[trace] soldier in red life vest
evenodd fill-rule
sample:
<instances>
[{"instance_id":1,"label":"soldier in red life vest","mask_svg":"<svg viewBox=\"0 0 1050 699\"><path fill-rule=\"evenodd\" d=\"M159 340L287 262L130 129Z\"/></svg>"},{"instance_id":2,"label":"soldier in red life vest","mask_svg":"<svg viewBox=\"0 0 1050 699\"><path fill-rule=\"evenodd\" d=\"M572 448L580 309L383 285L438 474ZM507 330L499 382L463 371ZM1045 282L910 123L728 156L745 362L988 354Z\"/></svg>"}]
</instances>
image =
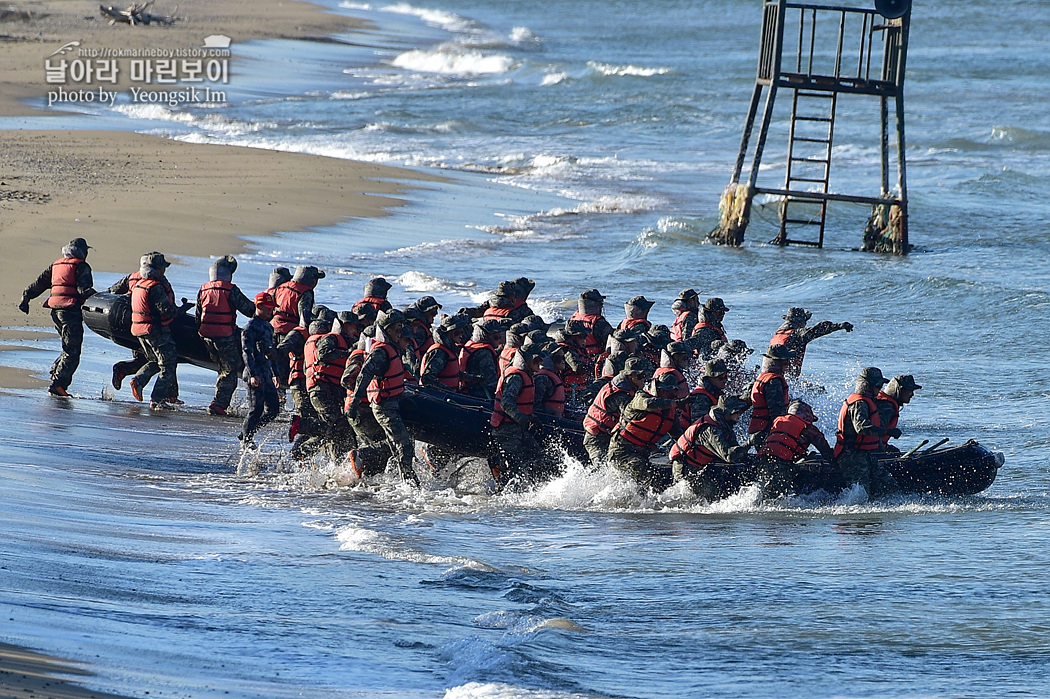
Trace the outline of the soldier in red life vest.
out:
<instances>
[{"instance_id":1,"label":"soldier in red life vest","mask_svg":"<svg viewBox=\"0 0 1050 699\"><path fill-rule=\"evenodd\" d=\"M269 292L260 292L255 298L256 312L245 328L240 338L242 344L244 369L243 376L247 385L247 400L249 408L244 420L239 437L243 450L254 446L253 437L260 428L277 417L280 407L277 388L279 381L276 375L276 350L273 343L273 331L270 321L276 308L276 301Z\"/></svg>"},{"instance_id":2,"label":"soldier in red life vest","mask_svg":"<svg viewBox=\"0 0 1050 699\"><path fill-rule=\"evenodd\" d=\"M351 452L351 467L358 477L383 470L385 464L380 461L382 455L389 454L397 465L403 480L419 485L419 480L413 468L413 442L406 429L401 417L400 402L404 389L406 371L401 360L402 338L405 316L397 309L378 314L375 326L375 341L360 371L353 394L353 400L347 407L347 416L353 420L357 418L360 401L367 396L372 416L387 438L382 444L369 444Z\"/></svg>"},{"instance_id":3,"label":"soldier in red life vest","mask_svg":"<svg viewBox=\"0 0 1050 699\"><path fill-rule=\"evenodd\" d=\"M460 361L461 377L460 392L479 398L489 399L493 396L500 377L498 366L498 354L503 344L508 321L499 321L492 319L475 322L472 337L464 345L460 353Z\"/></svg>"},{"instance_id":4,"label":"soldier in red life vest","mask_svg":"<svg viewBox=\"0 0 1050 699\"><path fill-rule=\"evenodd\" d=\"M209 269L209 281L202 286L197 296L196 309L198 332L204 343L212 360L219 368L214 398L208 410L211 415L226 415L243 366L240 331L236 323L236 313L239 312L250 318L256 314L256 306L231 282L238 263L234 257L227 255L213 263Z\"/></svg>"},{"instance_id":5,"label":"soldier in red life vest","mask_svg":"<svg viewBox=\"0 0 1050 699\"><path fill-rule=\"evenodd\" d=\"M596 289L591 289L580 294L578 302L578 309L569 320L582 321L588 334L584 337L584 347L588 356L596 358L604 351L613 329L603 315L603 310L605 297ZM597 366L601 369L601 364L595 359Z\"/></svg>"},{"instance_id":6,"label":"soldier in red life vest","mask_svg":"<svg viewBox=\"0 0 1050 699\"><path fill-rule=\"evenodd\" d=\"M50 288L50 294L43 307L51 309L51 315L62 344L62 352L50 368L51 382L49 393L56 396L69 397L68 388L79 365L83 340L83 320L82 307L85 300L95 294L90 266L85 262L89 247L83 238L76 238L62 248L62 257L51 264L23 292L19 310L29 315L29 302Z\"/></svg>"},{"instance_id":7,"label":"soldier in red life vest","mask_svg":"<svg viewBox=\"0 0 1050 699\"><path fill-rule=\"evenodd\" d=\"M423 314L424 323L426 334L424 339L420 348L420 358L422 358L434 343L432 333L435 327L435 322L442 305L438 303L433 296L423 296L411 305Z\"/></svg>"},{"instance_id":8,"label":"soldier in red life vest","mask_svg":"<svg viewBox=\"0 0 1050 699\"><path fill-rule=\"evenodd\" d=\"M544 345L540 368L534 374L535 394L535 413L551 415L561 418L564 414L566 400L564 382L562 377L565 370L565 363L564 352L553 343Z\"/></svg>"},{"instance_id":9,"label":"soldier in red life vest","mask_svg":"<svg viewBox=\"0 0 1050 699\"><path fill-rule=\"evenodd\" d=\"M319 280L325 277L325 273L314 266L298 266L291 280L281 283L272 294L278 305L271 323L275 333L275 341L278 345L297 327L309 328L313 318L314 290ZM279 376L282 386L287 385L289 368L286 356L278 356Z\"/></svg>"},{"instance_id":10,"label":"soldier in red life vest","mask_svg":"<svg viewBox=\"0 0 1050 699\"><path fill-rule=\"evenodd\" d=\"M774 419L769 436L758 451L757 465L764 498L777 498L792 491L794 476L791 465L806 457L810 446L814 446L829 463L832 458L832 449L824 435L814 424L818 419L809 405L801 400L794 400L789 404L787 414Z\"/></svg>"},{"instance_id":11,"label":"soldier in red life vest","mask_svg":"<svg viewBox=\"0 0 1050 699\"><path fill-rule=\"evenodd\" d=\"M566 364L566 372L564 377L567 393L567 400L572 405L577 405L587 386L593 379L593 363L583 347L583 342L586 332L582 321L565 321L563 328L553 333L553 340L562 348Z\"/></svg>"},{"instance_id":12,"label":"soldier in red life vest","mask_svg":"<svg viewBox=\"0 0 1050 699\"><path fill-rule=\"evenodd\" d=\"M783 374L785 367L792 356L790 351L782 345L769 346L763 357L761 372L752 385L750 395L752 414L748 429L749 435L753 435L750 442L759 448L770 430L774 419L787 413L787 407L790 399L787 382Z\"/></svg>"},{"instance_id":13,"label":"soldier in red life vest","mask_svg":"<svg viewBox=\"0 0 1050 699\"><path fill-rule=\"evenodd\" d=\"M898 439L902 433L895 427L889 428L883 427L875 399L877 393L887 381L877 367L865 367L858 376L855 389L844 402L838 417L834 457L846 484L860 484L871 497L877 497L895 492L898 488L896 482L885 466L879 463L876 454L880 449L884 435Z\"/></svg>"},{"instance_id":14,"label":"soldier in red life vest","mask_svg":"<svg viewBox=\"0 0 1050 699\"><path fill-rule=\"evenodd\" d=\"M638 356L639 334L633 329L624 329L616 328L609 337L606 351L598 357L600 364L596 364L596 369L600 369L600 373L594 379L609 379L619 373L623 368L627 359L632 356Z\"/></svg>"},{"instance_id":15,"label":"soldier in red life vest","mask_svg":"<svg viewBox=\"0 0 1050 699\"><path fill-rule=\"evenodd\" d=\"M729 378L727 366L722 359L712 359L706 363L697 387L692 391L683 407L683 412L688 422L692 423L706 415L724 393Z\"/></svg>"},{"instance_id":16,"label":"soldier in red life vest","mask_svg":"<svg viewBox=\"0 0 1050 699\"><path fill-rule=\"evenodd\" d=\"M589 407L583 421L585 433L583 443L590 457L591 464L596 467L605 462L608 452L612 431L617 427L624 409L638 390L642 389L649 379L647 361L633 356L627 359L624 369L600 389L597 395Z\"/></svg>"},{"instance_id":17,"label":"soldier in red life vest","mask_svg":"<svg viewBox=\"0 0 1050 699\"><path fill-rule=\"evenodd\" d=\"M648 331L652 325L648 318L648 314L655 302L647 299L643 296L635 296L628 300L624 305L625 313L625 317L620 323L618 327L621 329L634 329L640 336Z\"/></svg>"},{"instance_id":18,"label":"soldier in red life vest","mask_svg":"<svg viewBox=\"0 0 1050 699\"><path fill-rule=\"evenodd\" d=\"M402 311L406 318L403 335L406 344L402 357L407 373L407 380L417 384L424 352L424 345L428 346L432 342L431 331L428 327L424 313L414 306L409 306Z\"/></svg>"},{"instance_id":19,"label":"soldier in red life vest","mask_svg":"<svg viewBox=\"0 0 1050 699\"><path fill-rule=\"evenodd\" d=\"M314 319L309 330L304 328L298 327L286 335L284 340L276 348L279 356L288 355L289 371L288 385L292 397L294 412L289 430L289 441L298 440L292 449L294 458L305 456L299 447L311 436L324 436L324 424L314 409L309 394L307 386L304 354L306 343L312 335L324 335L331 331L331 327L336 318L336 313L324 305L315 305L314 310Z\"/></svg>"},{"instance_id":20,"label":"soldier in red life vest","mask_svg":"<svg viewBox=\"0 0 1050 699\"><path fill-rule=\"evenodd\" d=\"M691 350L684 342L671 342L661 354L660 364L653 376L658 377L667 373L674 377L679 387L675 398L679 400L686 398L690 393L689 387L685 372L689 370L692 356Z\"/></svg>"},{"instance_id":21,"label":"soldier in red life vest","mask_svg":"<svg viewBox=\"0 0 1050 699\"><path fill-rule=\"evenodd\" d=\"M722 299L717 297L712 297L706 301L700 311L699 323L695 326L689 340L701 358L705 361L711 358L716 350L712 346L715 341L727 342L728 340L722 322L726 313L729 309L724 303Z\"/></svg>"},{"instance_id":22,"label":"soldier in red life vest","mask_svg":"<svg viewBox=\"0 0 1050 699\"><path fill-rule=\"evenodd\" d=\"M141 257L140 264L140 278L131 289L132 335L137 337L148 361L130 381L130 388L135 399L142 401L144 388L152 377L157 376L151 395L150 409L155 410L175 409L170 400L176 380L177 362L177 349L169 327L182 308L176 307L174 293L164 273L169 264L160 252L152 252Z\"/></svg>"},{"instance_id":23,"label":"soldier in red life vest","mask_svg":"<svg viewBox=\"0 0 1050 699\"><path fill-rule=\"evenodd\" d=\"M797 307L791 307L786 315L782 316L785 322L780 326L770 341L770 345L784 345L793 352L794 356L787 368L786 375L792 378L799 376L801 372L806 349L809 342L839 330L852 331L854 326L849 322L833 323L829 321L822 321L811 327L805 327L812 314L804 309Z\"/></svg>"},{"instance_id":24,"label":"soldier in red life vest","mask_svg":"<svg viewBox=\"0 0 1050 699\"><path fill-rule=\"evenodd\" d=\"M378 277L372 279L364 285L364 297L353 305L352 310L357 311L363 306L367 305L372 307L376 313L392 310L392 306L387 299L388 294L392 286L384 277Z\"/></svg>"},{"instance_id":25,"label":"soldier in red life vest","mask_svg":"<svg viewBox=\"0 0 1050 699\"><path fill-rule=\"evenodd\" d=\"M678 393L678 384L672 375L665 375L652 379L650 390L638 390L624 409L617 427L613 430L609 446L608 459L611 465L633 478L638 484L647 487L653 487L658 480L649 462L650 457L657 446L666 436L676 437L682 433L684 427L679 420L674 396Z\"/></svg>"},{"instance_id":26,"label":"soldier in red life vest","mask_svg":"<svg viewBox=\"0 0 1050 699\"><path fill-rule=\"evenodd\" d=\"M326 335L312 332L319 327L311 324L311 335L304 348L304 364L310 402L323 426L323 442L333 460L340 458L356 446L355 432L344 415L345 389L341 383L351 349L358 340L363 328L360 318L355 312L340 312Z\"/></svg>"},{"instance_id":27,"label":"soldier in red life vest","mask_svg":"<svg viewBox=\"0 0 1050 699\"><path fill-rule=\"evenodd\" d=\"M688 340L692 335L694 328L699 322L699 310L700 306L699 297L696 291L690 288L682 291L672 304L671 308L675 316L675 320L670 329L671 340L680 342Z\"/></svg>"},{"instance_id":28,"label":"soldier in red life vest","mask_svg":"<svg viewBox=\"0 0 1050 699\"><path fill-rule=\"evenodd\" d=\"M541 366L541 350L538 345L528 344L518 349L514 359L500 379L496 389L493 410L490 421L493 448L489 460L495 481L501 489L512 480L528 479L533 475L532 470L540 451L538 442L529 430L535 406L535 389L534 376Z\"/></svg>"},{"instance_id":29,"label":"soldier in red life vest","mask_svg":"<svg viewBox=\"0 0 1050 699\"><path fill-rule=\"evenodd\" d=\"M713 463L741 463L747 460L748 445L738 445L733 428L748 406L746 401L734 395L722 395L708 413L690 425L678 439L669 452L675 481L685 479L695 494L710 503L718 500L727 495L707 472L707 466Z\"/></svg>"},{"instance_id":30,"label":"soldier in red life vest","mask_svg":"<svg viewBox=\"0 0 1050 699\"><path fill-rule=\"evenodd\" d=\"M888 430L897 428L901 407L911 402L915 390L923 388L918 385L912 375L898 375L888 382L884 389L879 391L875 399L880 417L881 425ZM896 447L888 444L891 435L887 432L883 435L881 448L885 451L899 451Z\"/></svg>"},{"instance_id":31,"label":"soldier in red life vest","mask_svg":"<svg viewBox=\"0 0 1050 699\"><path fill-rule=\"evenodd\" d=\"M527 322L529 317L535 315L533 310L529 306L527 302L529 296L535 287L535 282L531 279L524 277L520 277L511 281L514 285L514 291L512 297L514 304L514 308L509 318L515 322Z\"/></svg>"},{"instance_id":32,"label":"soldier in red life vest","mask_svg":"<svg viewBox=\"0 0 1050 699\"><path fill-rule=\"evenodd\" d=\"M427 352L423 359L420 380L420 384L425 387L437 388L453 392L458 390L460 379L460 371L459 356L461 348L465 341L465 334L472 324L470 317L465 314L456 314L445 317L432 333L435 342Z\"/></svg>"}]
</instances>

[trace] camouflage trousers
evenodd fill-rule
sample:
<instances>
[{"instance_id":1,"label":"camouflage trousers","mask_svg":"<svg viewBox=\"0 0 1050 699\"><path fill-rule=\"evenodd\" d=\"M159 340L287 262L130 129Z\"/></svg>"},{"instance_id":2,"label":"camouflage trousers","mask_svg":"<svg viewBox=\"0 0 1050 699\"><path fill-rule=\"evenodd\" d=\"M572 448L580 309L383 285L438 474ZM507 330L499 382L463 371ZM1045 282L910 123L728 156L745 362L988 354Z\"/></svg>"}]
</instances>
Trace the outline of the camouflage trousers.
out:
<instances>
[{"instance_id":1,"label":"camouflage trousers","mask_svg":"<svg viewBox=\"0 0 1050 699\"><path fill-rule=\"evenodd\" d=\"M121 377L134 376L148 361L141 348L132 349L133 359L116 362L113 366L114 375ZM172 394L168 397L177 399L179 395L179 387L176 375L172 383Z\"/></svg>"},{"instance_id":2,"label":"camouflage trousers","mask_svg":"<svg viewBox=\"0 0 1050 699\"><path fill-rule=\"evenodd\" d=\"M176 384L177 354L175 342L167 326L158 325L149 335L139 337L140 345L148 361L136 374L133 379L139 388L143 388L154 376L158 376L151 395L152 402L161 402L170 397Z\"/></svg>"},{"instance_id":3,"label":"camouflage trousers","mask_svg":"<svg viewBox=\"0 0 1050 699\"><path fill-rule=\"evenodd\" d=\"M68 388L72 381L73 376L80 362L84 333L82 312L80 308L72 309L51 309L51 316L60 337L62 350L59 356L52 365L50 372L52 384L64 388Z\"/></svg>"},{"instance_id":4,"label":"camouflage trousers","mask_svg":"<svg viewBox=\"0 0 1050 699\"><path fill-rule=\"evenodd\" d=\"M413 467L414 444L402 420L400 409L400 399L396 397L371 404L371 417L382 432L382 441L376 441L359 449L358 456L365 470L380 468L376 464L383 464L384 455L395 462L403 479L418 486L419 481ZM365 433L378 438L379 434L368 422L363 409L358 411L358 423L363 423L360 428Z\"/></svg>"},{"instance_id":5,"label":"camouflage trousers","mask_svg":"<svg viewBox=\"0 0 1050 699\"><path fill-rule=\"evenodd\" d=\"M791 462L771 455L758 457L756 463L759 479L762 489L764 498L776 498L793 492L794 486L794 474Z\"/></svg>"},{"instance_id":6,"label":"camouflage trousers","mask_svg":"<svg viewBox=\"0 0 1050 699\"><path fill-rule=\"evenodd\" d=\"M847 485L858 484L863 486L869 497L876 498L895 493L899 490L898 485L893 477L885 467L881 465L871 452L861 450L845 449L836 462L843 478Z\"/></svg>"},{"instance_id":7,"label":"camouflage trousers","mask_svg":"<svg viewBox=\"0 0 1050 699\"><path fill-rule=\"evenodd\" d=\"M369 476L381 473L385 470L393 453L387 441L387 434L377 420L372 410L372 405L365 403L358 406L356 416L351 423L357 435L359 444L357 461L357 465L364 475Z\"/></svg>"},{"instance_id":8,"label":"camouflage trousers","mask_svg":"<svg viewBox=\"0 0 1050 699\"><path fill-rule=\"evenodd\" d=\"M307 388L305 376L289 382L289 388L296 413L299 417L298 432L306 437L322 433L324 428L311 402Z\"/></svg>"},{"instance_id":9,"label":"camouflage trousers","mask_svg":"<svg viewBox=\"0 0 1050 699\"><path fill-rule=\"evenodd\" d=\"M330 450L330 456L334 459L340 458L358 445L355 434L343 412L343 405L345 397L345 390L342 386L322 380L308 390L310 402L317 416L320 433L316 438ZM311 437L310 443L316 444L315 438Z\"/></svg>"},{"instance_id":10,"label":"camouflage trousers","mask_svg":"<svg viewBox=\"0 0 1050 699\"><path fill-rule=\"evenodd\" d=\"M650 463L651 450L645 447L636 445L622 438L618 435L613 435L610 442L608 457L610 464L633 479L642 487L652 487L657 483L656 474Z\"/></svg>"},{"instance_id":11,"label":"camouflage trousers","mask_svg":"<svg viewBox=\"0 0 1050 699\"><path fill-rule=\"evenodd\" d=\"M527 484L535 476L540 454L540 447L534 435L511 420L491 429L492 449L489 459L490 467L498 486L502 488L513 480Z\"/></svg>"},{"instance_id":12,"label":"camouflage trousers","mask_svg":"<svg viewBox=\"0 0 1050 699\"><path fill-rule=\"evenodd\" d=\"M240 335L239 330L229 337L223 338L203 338L204 343L207 348L210 358L218 365L219 369L215 390L215 394L212 404L224 410L228 409L238 383L238 378L244 367L242 357Z\"/></svg>"},{"instance_id":13,"label":"camouflage trousers","mask_svg":"<svg viewBox=\"0 0 1050 699\"><path fill-rule=\"evenodd\" d=\"M589 455L592 466L596 468L600 466L606 462L607 458L610 441L610 434L605 434L593 435L589 433L585 433L583 445Z\"/></svg>"}]
</instances>

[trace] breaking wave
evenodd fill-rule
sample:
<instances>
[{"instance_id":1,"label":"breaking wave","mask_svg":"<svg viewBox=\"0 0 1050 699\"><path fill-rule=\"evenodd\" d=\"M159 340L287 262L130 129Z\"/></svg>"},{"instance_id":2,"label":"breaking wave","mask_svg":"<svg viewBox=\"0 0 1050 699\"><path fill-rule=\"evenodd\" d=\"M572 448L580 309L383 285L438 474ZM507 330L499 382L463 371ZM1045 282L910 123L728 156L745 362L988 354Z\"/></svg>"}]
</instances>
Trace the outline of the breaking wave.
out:
<instances>
[{"instance_id":1,"label":"breaking wave","mask_svg":"<svg viewBox=\"0 0 1050 699\"><path fill-rule=\"evenodd\" d=\"M514 61L511 57L501 54L487 54L474 49L463 49L453 44L447 44L433 50L424 50L416 49L401 54L393 59L392 66L417 72L438 74L451 76L468 77L506 73L513 67Z\"/></svg>"},{"instance_id":2,"label":"breaking wave","mask_svg":"<svg viewBox=\"0 0 1050 699\"><path fill-rule=\"evenodd\" d=\"M599 74L607 76L623 76L650 77L660 75L665 75L671 73L672 69L664 67L650 68L641 67L630 65L615 65L600 63L593 61L588 61L587 66Z\"/></svg>"}]
</instances>

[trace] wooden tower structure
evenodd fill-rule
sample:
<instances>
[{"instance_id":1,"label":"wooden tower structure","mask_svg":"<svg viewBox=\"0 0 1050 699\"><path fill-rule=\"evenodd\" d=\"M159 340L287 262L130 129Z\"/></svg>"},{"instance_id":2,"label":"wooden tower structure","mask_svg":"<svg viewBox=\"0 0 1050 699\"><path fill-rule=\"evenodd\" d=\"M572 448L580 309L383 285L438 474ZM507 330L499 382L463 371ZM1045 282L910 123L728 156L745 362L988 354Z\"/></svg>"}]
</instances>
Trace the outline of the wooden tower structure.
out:
<instances>
[{"instance_id":1,"label":"wooden tower structure","mask_svg":"<svg viewBox=\"0 0 1050 699\"><path fill-rule=\"evenodd\" d=\"M911 7L911 0L876 0L874 9L784 0L763 0L763 18L757 75L732 180L722 196L720 227L710 235L719 243L741 245L756 194L780 198L777 244L823 247L828 204L836 201L869 204L872 208L863 249L905 254L909 250L904 115L904 85ZM879 98L881 121L881 190L877 197L831 192L829 188L838 99L843 95L867 95ZM787 90L791 105L785 175L780 187L759 183L759 172L778 93ZM891 184L890 112L895 122L896 178ZM758 128L745 181L741 182L757 120ZM758 115L764 92L766 101Z\"/></svg>"}]
</instances>

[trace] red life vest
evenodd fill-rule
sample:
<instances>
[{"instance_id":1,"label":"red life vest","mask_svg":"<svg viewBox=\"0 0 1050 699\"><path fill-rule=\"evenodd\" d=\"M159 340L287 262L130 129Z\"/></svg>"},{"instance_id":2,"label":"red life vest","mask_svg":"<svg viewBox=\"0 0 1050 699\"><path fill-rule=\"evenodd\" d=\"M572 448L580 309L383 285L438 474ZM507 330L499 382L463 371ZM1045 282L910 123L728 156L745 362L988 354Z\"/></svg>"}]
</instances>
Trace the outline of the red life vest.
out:
<instances>
[{"instance_id":1,"label":"red life vest","mask_svg":"<svg viewBox=\"0 0 1050 699\"><path fill-rule=\"evenodd\" d=\"M498 368L501 375L512 362L517 349L513 347L505 346L500 353L498 361Z\"/></svg>"},{"instance_id":2,"label":"red life vest","mask_svg":"<svg viewBox=\"0 0 1050 699\"><path fill-rule=\"evenodd\" d=\"M44 306L53 309L66 309L80 306L82 302L78 290L76 279L77 266L84 261L78 258L61 258L53 263L51 269L51 280L50 295Z\"/></svg>"},{"instance_id":3,"label":"red life vest","mask_svg":"<svg viewBox=\"0 0 1050 699\"><path fill-rule=\"evenodd\" d=\"M592 357L600 354L605 349L599 346L594 334L594 327L597 321L601 319L601 315L584 314L576 310L569 320L577 320L583 322L587 330L587 334L584 337L584 350L587 355Z\"/></svg>"},{"instance_id":4,"label":"red life vest","mask_svg":"<svg viewBox=\"0 0 1050 699\"><path fill-rule=\"evenodd\" d=\"M367 353L364 350L356 346L349 354L347 361L348 366L354 363L358 357L361 357ZM353 402L354 394L354 390L348 389L344 402L344 412L349 411ZM356 371L352 372L348 378L356 384L356 379L359 374L361 366L365 360L362 357ZM360 404L368 404L367 394L360 399Z\"/></svg>"},{"instance_id":5,"label":"red life vest","mask_svg":"<svg viewBox=\"0 0 1050 699\"><path fill-rule=\"evenodd\" d=\"M537 372L537 374L542 374L549 377L554 385L554 390L552 394L544 400L543 404L551 413L558 417L562 417L564 413L565 403L565 387L562 378L555 372L542 366Z\"/></svg>"},{"instance_id":6,"label":"red life vest","mask_svg":"<svg viewBox=\"0 0 1050 699\"><path fill-rule=\"evenodd\" d=\"M373 296L367 296L356 302L352 307L352 312L357 312L362 307L366 305L370 306L378 313L381 309L383 305L388 304L388 300L384 298Z\"/></svg>"},{"instance_id":7,"label":"red life vest","mask_svg":"<svg viewBox=\"0 0 1050 699\"><path fill-rule=\"evenodd\" d=\"M223 338L232 336L236 327L235 312L230 303L230 294L233 287L232 282L216 280L206 283L201 287L198 298L201 309L201 315L198 319L199 324L198 333L202 338Z\"/></svg>"},{"instance_id":8,"label":"red life vest","mask_svg":"<svg viewBox=\"0 0 1050 699\"><path fill-rule=\"evenodd\" d=\"M619 329L630 329L640 325L644 326L643 332L647 332L651 327L651 322L643 318L624 318L619 325Z\"/></svg>"},{"instance_id":9,"label":"red life vest","mask_svg":"<svg viewBox=\"0 0 1050 699\"><path fill-rule=\"evenodd\" d=\"M322 382L333 384L337 386L341 385L341 378L346 365L347 357L345 356L333 362L319 362L316 345L321 338L331 336L336 338L337 344L341 349L347 349L346 338L340 333L331 332L326 334L317 334L309 337L304 347L304 363L307 389L311 388Z\"/></svg>"},{"instance_id":10,"label":"red life vest","mask_svg":"<svg viewBox=\"0 0 1050 699\"><path fill-rule=\"evenodd\" d=\"M779 345L787 346L789 338L793 336L795 332L796 328L786 328L788 329L778 331L770 340L770 346ZM806 349L804 343L798 353L791 358L790 365L797 373L801 372L803 362Z\"/></svg>"},{"instance_id":11,"label":"red life vest","mask_svg":"<svg viewBox=\"0 0 1050 699\"><path fill-rule=\"evenodd\" d=\"M501 406L502 392L505 379L510 375L517 374L522 377L523 385L516 402L517 410L524 415L532 415L534 411L535 389L533 378L525 371L512 365L501 376L496 389L493 412L490 418L491 427L497 427L506 422L515 422L515 420L505 413Z\"/></svg>"},{"instance_id":12,"label":"red life vest","mask_svg":"<svg viewBox=\"0 0 1050 699\"><path fill-rule=\"evenodd\" d=\"M845 439L845 429L848 410L851 405L859 401L864 401L869 407L869 419L874 426L881 427L881 418L874 400L869 397L857 393L853 393L848 396L839 412L836 436L836 444L834 448L833 457L838 458L847 446ZM863 451L875 451L879 449L882 443L881 437L869 435L858 434L853 437L852 449Z\"/></svg>"},{"instance_id":13,"label":"red life vest","mask_svg":"<svg viewBox=\"0 0 1050 699\"><path fill-rule=\"evenodd\" d=\"M305 343L304 344L304 352L297 354L289 351L289 383L306 378L304 363ZM306 329L299 326L292 331L300 333L304 340L309 340L309 335Z\"/></svg>"},{"instance_id":14,"label":"red life vest","mask_svg":"<svg viewBox=\"0 0 1050 699\"><path fill-rule=\"evenodd\" d=\"M612 354L607 350L602 352L597 356L594 367L594 376L595 380L599 380L603 378L612 378L605 376L605 360Z\"/></svg>"},{"instance_id":15,"label":"red life vest","mask_svg":"<svg viewBox=\"0 0 1050 699\"><path fill-rule=\"evenodd\" d=\"M651 451L662 438L669 433L676 421L676 409L672 407L659 411L647 412L641 417L626 422L626 409L618 424L618 433L621 438L637 446L644 447Z\"/></svg>"},{"instance_id":16,"label":"red life vest","mask_svg":"<svg viewBox=\"0 0 1050 699\"><path fill-rule=\"evenodd\" d=\"M497 359L495 349L490 345L484 342L478 342L472 339L466 342L459 354L459 362L461 371L467 371L468 363L473 354L480 351L487 351L492 353L494 361ZM467 383L461 380L460 385L460 392L467 392Z\"/></svg>"},{"instance_id":17,"label":"red life vest","mask_svg":"<svg viewBox=\"0 0 1050 699\"><path fill-rule=\"evenodd\" d=\"M483 315L483 320L500 320L509 317L513 311L520 307L520 302L514 306L507 308L502 308L488 307Z\"/></svg>"},{"instance_id":18,"label":"red life vest","mask_svg":"<svg viewBox=\"0 0 1050 699\"><path fill-rule=\"evenodd\" d=\"M690 314L696 312L691 309L685 309L678 313L675 320L670 329L670 334L673 341L681 342L686 339L685 332L684 321Z\"/></svg>"},{"instance_id":19,"label":"red life vest","mask_svg":"<svg viewBox=\"0 0 1050 699\"><path fill-rule=\"evenodd\" d=\"M689 395L689 390L686 378L682 372L676 368L668 367L658 367L655 371L653 376L654 380L660 376L666 374L673 374L678 384L678 392L675 397L679 399L683 398Z\"/></svg>"},{"instance_id":20,"label":"red life vest","mask_svg":"<svg viewBox=\"0 0 1050 699\"><path fill-rule=\"evenodd\" d=\"M389 360L387 369L382 377L373 377L368 386L367 393L369 403L375 404L387 399L401 395L404 391L405 378L406 372L399 352L391 343L378 341L373 345L372 352L381 349L385 351Z\"/></svg>"},{"instance_id":21,"label":"red life vest","mask_svg":"<svg viewBox=\"0 0 1050 699\"><path fill-rule=\"evenodd\" d=\"M783 401L786 406L789 399L788 389L782 375L774 372L763 372L755 380L750 395L753 409L748 431L749 435L763 431L772 425L772 421L763 388L774 378L780 379L783 391Z\"/></svg>"},{"instance_id":22,"label":"red life vest","mask_svg":"<svg viewBox=\"0 0 1050 699\"><path fill-rule=\"evenodd\" d=\"M884 425L879 425L888 429L897 427L900 413L900 403L893 397L880 390L876 397L876 401L886 401L892 404L893 408L893 414L890 420ZM890 438L887 434L882 436L881 443L884 448L887 445ZM879 412L879 418L881 422L882 415Z\"/></svg>"},{"instance_id":23,"label":"red life vest","mask_svg":"<svg viewBox=\"0 0 1050 699\"><path fill-rule=\"evenodd\" d=\"M727 337L723 328L719 323L712 323L705 321L701 321L694 327L692 335L694 338L702 328L709 328L716 331L718 338L724 342L728 341Z\"/></svg>"},{"instance_id":24,"label":"red life vest","mask_svg":"<svg viewBox=\"0 0 1050 699\"><path fill-rule=\"evenodd\" d=\"M458 354L444 345L435 344L424 356L421 365L421 376L426 374L431 359L437 352L442 351L446 354L448 358L445 367L437 374L436 379L451 391L456 391L459 385L460 363Z\"/></svg>"},{"instance_id":25,"label":"red life vest","mask_svg":"<svg viewBox=\"0 0 1050 699\"><path fill-rule=\"evenodd\" d=\"M153 332L158 325L165 326L170 325L174 317L158 321L148 300L149 290L154 286L162 283L173 307L175 303L173 291L169 284L156 279L140 279L132 283L131 292L132 322L131 329L132 335L138 337L146 336Z\"/></svg>"},{"instance_id":26,"label":"red life vest","mask_svg":"<svg viewBox=\"0 0 1050 699\"><path fill-rule=\"evenodd\" d=\"M305 291L310 290L310 286L294 281L288 281L278 286L274 293L277 304L271 324L277 333L286 333L298 326L301 320L298 307L299 301Z\"/></svg>"},{"instance_id":27,"label":"red life vest","mask_svg":"<svg viewBox=\"0 0 1050 699\"><path fill-rule=\"evenodd\" d=\"M571 353L579 359L583 365L579 374L566 369L566 374L564 377L564 383L568 386L581 386L586 384L590 381L591 373L588 368L589 362L589 358L585 353L581 358L579 354L581 349L569 342L558 342L558 346L564 348L564 351L567 356Z\"/></svg>"},{"instance_id":28,"label":"red life vest","mask_svg":"<svg viewBox=\"0 0 1050 699\"><path fill-rule=\"evenodd\" d=\"M634 392L614 386L611 381L603 386L588 409L583 421L583 426L586 432L593 435L610 434L619 421L622 414L612 412L608 407L608 400L617 393L626 393L633 396Z\"/></svg>"},{"instance_id":29,"label":"red life vest","mask_svg":"<svg viewBox=\"0 0 1050 699\"><path fill-rule=\"evenodd\" d=\"M789 414L773 419L771 431L766 440L758 452L758 456L774 456L785 461L792 462L806 455L809 445L809 441L802 437L803 433L810 424L797 415Z\"/></svg>"},{"instance_id":30,"label":"red life vest","mask_svg":"<svg viewBox=\"0 0 1050 699\"><path fill-rule=\"evenodd\" d=\"M710 464L721 460L717 455L706 447L695 443L697 433L706 426L718 426L718 422L709 415L705 416L688 427L671 448L668 455L671 461L678 461L702 469Z\"/></svg>"}]
</instances>

